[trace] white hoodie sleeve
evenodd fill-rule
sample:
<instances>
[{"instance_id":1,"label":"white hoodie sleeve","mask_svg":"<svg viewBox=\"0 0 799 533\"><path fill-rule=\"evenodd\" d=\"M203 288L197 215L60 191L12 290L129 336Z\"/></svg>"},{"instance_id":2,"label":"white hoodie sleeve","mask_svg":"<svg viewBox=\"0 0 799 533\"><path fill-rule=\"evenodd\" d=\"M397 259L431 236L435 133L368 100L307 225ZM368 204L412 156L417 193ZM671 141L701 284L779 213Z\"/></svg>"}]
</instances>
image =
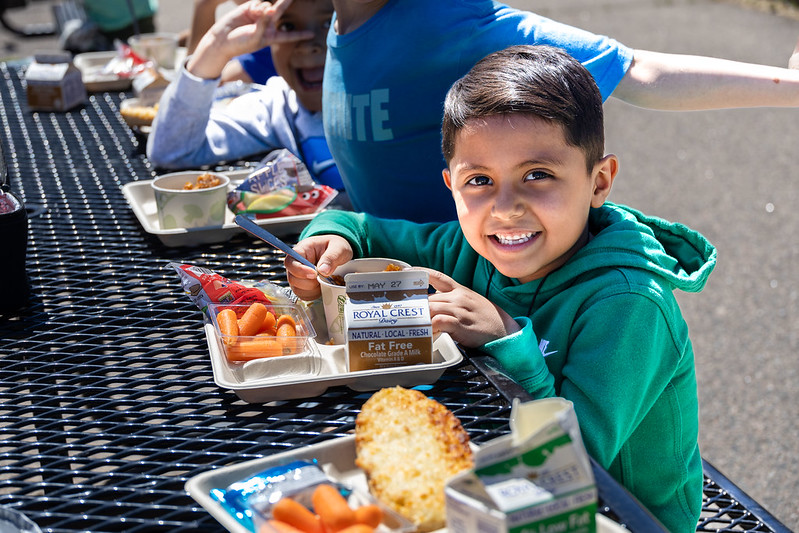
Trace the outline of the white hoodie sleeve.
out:
<instances>
[{"instance_id":1,"label":"white hoodie sleeve","mask_svg":"<svg viewBox=\"0 0 799 533\"><path fill-rule=\"evenodd\" d=\"M287 148L294 153L298 152L294 123L299 110L295 95L282 78L273 77L264 88L241 96L224 106L214 106L215 94L219 80L206 80L193 76L181 66L177 79L168 86L159 103L159 109L147 142L147 156L156 167L169 168L194 168L226 161L234 161L265 153L278 148Z\"/></svg>"}]
</instances>

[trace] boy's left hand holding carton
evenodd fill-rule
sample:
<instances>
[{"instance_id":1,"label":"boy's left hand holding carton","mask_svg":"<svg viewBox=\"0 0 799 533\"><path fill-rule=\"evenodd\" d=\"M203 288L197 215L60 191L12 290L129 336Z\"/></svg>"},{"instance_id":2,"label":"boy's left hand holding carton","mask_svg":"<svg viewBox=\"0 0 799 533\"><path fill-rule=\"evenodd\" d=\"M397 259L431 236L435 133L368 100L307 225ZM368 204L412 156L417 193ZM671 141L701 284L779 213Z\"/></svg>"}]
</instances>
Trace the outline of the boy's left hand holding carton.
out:
<instances>
[{"instance_id":1,"label":"boy's left hand holding carton","mask_svg":"<svg viewBox=\"0 0 799 533\"><path fill-rule=\"evenodd\" d=\"M520 330L518 323L509 315L482 295L458 283L450 277L438 271L422 267L413 267L428 274L430 285L436 290L428 298L434 334L446 332L457 342L466 347L477 347L499 338L505 337ZM302 300L311 301L320 298L320 286L317 280L317 272L324 276L331 275L335 269L351 260L354 254L351 244L339 235L318 235L301 240L293 249L318 266L315 271L286 256L285 263L288 280L293 291Z\"/></svg>"}]
</instances>

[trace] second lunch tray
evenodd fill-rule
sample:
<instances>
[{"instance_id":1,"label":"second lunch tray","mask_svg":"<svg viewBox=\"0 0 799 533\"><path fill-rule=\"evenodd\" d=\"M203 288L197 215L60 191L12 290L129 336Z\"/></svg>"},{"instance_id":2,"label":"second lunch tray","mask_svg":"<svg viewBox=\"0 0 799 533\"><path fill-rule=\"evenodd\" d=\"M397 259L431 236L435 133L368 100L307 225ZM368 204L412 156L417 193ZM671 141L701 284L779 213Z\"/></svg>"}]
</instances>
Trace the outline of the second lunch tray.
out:
<instances>
[{"instance_id":1,"label":"second lunch tray","mask_svg":"<svg viewBox=\"0 0 799 533\"><path fill-rule=\"evenodd\" d=\"M125 184L122 189L124 195L145 231L158 237L164 245L170 247L202 245L227 241L236 234L245 232L234 221L234 214L226 208L225 222L222 226L190 228L160 229L154 193L151 184L152 180L141 180ZM255 223L267 229L272 233L279 236L298 234L318 213L311 214L259 219L254 219ZM251 170L224 172L231 180L231 185L235 186L247 177Z\"/></svg>"},{"instance_id":2,"label":"second lunch tray","mask_svg":"<svg viewBox=\"0 0 799 533\"><path fill-rule=\"evenodd\" d=\"M204 472L189 479L185 485L187 493L222 524L231 533L250 533L250 530L233 518L218 500L210 496L213 489L224 489L234 482L242 480L272 467L284 465L296 460L317 461L328 476L353 489L368 493L369 489L365 473L355 465L356 454L354 434L320 443ZM596 514L596 533L629 533L627 529L601 514ZM432 533L447 533L447 528Z\"/></svg>"}]
</instances>

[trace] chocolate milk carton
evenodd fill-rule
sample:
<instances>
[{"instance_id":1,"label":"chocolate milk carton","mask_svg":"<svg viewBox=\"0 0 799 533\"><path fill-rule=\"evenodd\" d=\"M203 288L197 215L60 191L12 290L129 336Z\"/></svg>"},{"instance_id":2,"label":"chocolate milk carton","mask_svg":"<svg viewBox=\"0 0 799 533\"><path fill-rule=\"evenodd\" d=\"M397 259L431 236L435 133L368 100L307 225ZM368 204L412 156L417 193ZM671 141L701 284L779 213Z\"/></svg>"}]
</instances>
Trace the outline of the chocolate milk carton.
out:
<instances>
[{"instance_id":1,"label":"chocolate milk carton","mask_svg":"<svg viewBox=\"0 0 799 533\"><path fill-rule=\"evenodd\" d=\"M69 54L56 52L36 54L33 61L28 67L25 74L27 99L30 109L36 111L65 111L84 103L87 98L87 92L83 82L81 73L73 63Z\"/></svg>"},{"instance_id":2,"label":"chocolate milk carton","mask_svg":"<svg viewBox=\"0 0 799 533\"><path fill-rule=\"evenodd\" d=\"M432 330L427 293L428 285L428 276L426 272L409 270L362 273L353 273L345 275L347 298L344 314L346 327L349 371L368 370L432 362Z\"/></svg>"}]
</instances>

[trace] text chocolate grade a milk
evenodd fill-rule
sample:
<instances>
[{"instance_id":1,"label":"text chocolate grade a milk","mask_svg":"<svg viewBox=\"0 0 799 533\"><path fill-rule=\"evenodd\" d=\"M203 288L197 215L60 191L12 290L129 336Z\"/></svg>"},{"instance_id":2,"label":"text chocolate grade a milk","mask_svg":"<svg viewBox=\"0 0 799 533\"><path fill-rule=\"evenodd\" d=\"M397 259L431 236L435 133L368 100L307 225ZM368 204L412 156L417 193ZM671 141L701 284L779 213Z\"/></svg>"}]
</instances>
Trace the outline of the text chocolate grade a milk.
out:
<instances>
[{"instance_id":1,"label":"text chocolate grade a milk","mask_svg":"<svg viewBox=\"0 0 799 533\"><path fill-rule=\"evenodd\" d=\"M347 298L345 309L346 334L348 353L349 371L368 370L432 362L432 329L428 298L428 274L422 271L406 270L363 273L353 273L345 275Z\"/></svg>"}]
</instances>

